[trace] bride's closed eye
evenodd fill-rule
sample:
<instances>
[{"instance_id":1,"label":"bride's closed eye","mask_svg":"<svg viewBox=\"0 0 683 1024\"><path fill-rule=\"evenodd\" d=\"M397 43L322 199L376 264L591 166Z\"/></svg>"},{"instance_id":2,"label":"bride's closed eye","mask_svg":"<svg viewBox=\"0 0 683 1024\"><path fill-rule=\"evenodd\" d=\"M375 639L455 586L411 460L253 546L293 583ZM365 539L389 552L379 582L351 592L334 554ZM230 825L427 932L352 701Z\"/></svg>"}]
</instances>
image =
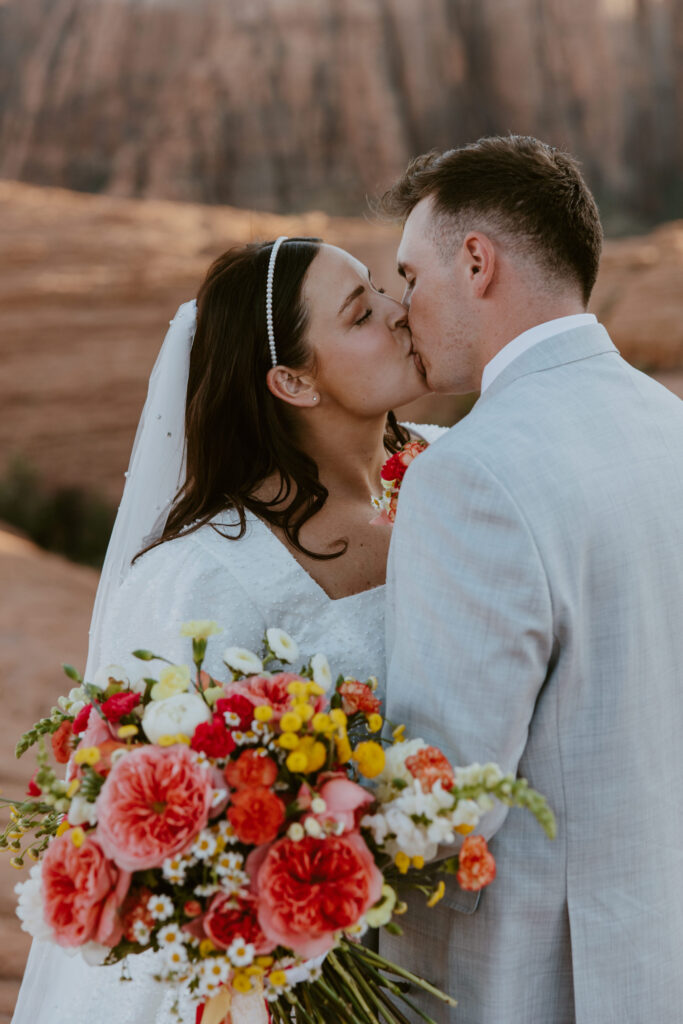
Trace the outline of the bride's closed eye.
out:
<instances>
[{"instance_id":1,"label":"bride's closed eye","mask_svg":"<svg viewBox=\"0 0 683 1024\"><path fill-rule=\"evenodd\" d=\"M354 326L359 326L366 322L371 317L372 313L372 309L368 308L362 316L354 322Z\"/></svg>"}]
</instances>

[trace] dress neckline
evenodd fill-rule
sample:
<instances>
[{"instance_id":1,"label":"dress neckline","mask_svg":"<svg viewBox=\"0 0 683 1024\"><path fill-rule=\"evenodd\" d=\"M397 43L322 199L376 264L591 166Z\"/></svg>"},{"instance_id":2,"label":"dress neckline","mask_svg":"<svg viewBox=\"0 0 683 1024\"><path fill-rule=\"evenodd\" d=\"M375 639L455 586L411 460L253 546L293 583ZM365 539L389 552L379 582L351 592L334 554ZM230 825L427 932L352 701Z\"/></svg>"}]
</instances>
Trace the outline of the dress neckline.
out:
<instances>
[{"instance_id":1,"label":"dress neckline","mask_svg":"<svg viewBox=\"0 0 683 1024\"><path fill-rule=\"evenodd\" d=\"M370 595L381 593L387 587L385 583L334 599L311 575L270 528L265 521L250 510L245 509L247 521L266 534L273 553L273 557L279 559L284 568L285 564L291 572L296 572L300 580L309 590L311 594L330 604L338 604L342 602L360 599Z\"/></svg>"}]
</instances>

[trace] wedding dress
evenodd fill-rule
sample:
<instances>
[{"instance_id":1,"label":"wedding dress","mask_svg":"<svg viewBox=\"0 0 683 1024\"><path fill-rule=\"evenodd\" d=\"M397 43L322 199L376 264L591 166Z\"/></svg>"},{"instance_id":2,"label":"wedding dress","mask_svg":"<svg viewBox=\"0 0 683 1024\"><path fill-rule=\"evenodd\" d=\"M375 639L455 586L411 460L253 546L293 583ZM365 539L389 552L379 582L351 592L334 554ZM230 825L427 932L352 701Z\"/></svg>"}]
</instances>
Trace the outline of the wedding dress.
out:
<instances>
[{"instance_id":1,"label":"wedding dress","mask_svg":"<svg viewBox=\"0 0 683 1024\"><path fill-rule=\"evenodd\" d=\"M147 552L135 563L118 590L103 621L102 664L119 664L135 679L150 672L151 664L138 662L128 652L144 647L175 662L191 662L191 642L179 636L180 624L191 619L215 619L224 631L209 641L205 669L219 678L226 678L220 654L226 646L237 645L259 650L266 627L280 626L298 642L302 662L319 651L327 655L334 679L340 671L363 679L376 674L381 690L384 667L384 586L332 600L262 520L247 512L247 534L235 542L220 535L234 531L235 513L225 513L193 533L165 543ZM128 958L129 981L121 982L122 965L90 967L78 954L72 956L54 944L34 941L12 1024L178 1024L173 1009L175 993L153 980L154 956L150 952ZM443 427L410 427L427 441L437 439ZM194 1004L178 1006L181 1024L194 1024Z\"/></svg>"}]
</instances>

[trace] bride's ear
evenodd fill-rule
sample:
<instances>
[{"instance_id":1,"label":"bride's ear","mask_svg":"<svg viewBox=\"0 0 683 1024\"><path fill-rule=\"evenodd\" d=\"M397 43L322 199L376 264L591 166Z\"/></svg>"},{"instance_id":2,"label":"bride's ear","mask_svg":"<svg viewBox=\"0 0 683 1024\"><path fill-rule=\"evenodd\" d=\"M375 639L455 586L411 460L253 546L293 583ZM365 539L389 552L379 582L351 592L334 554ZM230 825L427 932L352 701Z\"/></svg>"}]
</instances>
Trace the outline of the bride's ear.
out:
<instances>
[{"instance_id":1,"label":"bride's ear","mask_svg":"<svg viewBox=\"0 0 683 1024\"><path fill-rule=\"evenodd\" d=\"M284 366L276 366L268 371L266 380L268 388L274 396L291 405L302 408L314 407L319 403L320 397L315 384L311 377L304 374L293 373Z\"/></svg>"}]
</instances>

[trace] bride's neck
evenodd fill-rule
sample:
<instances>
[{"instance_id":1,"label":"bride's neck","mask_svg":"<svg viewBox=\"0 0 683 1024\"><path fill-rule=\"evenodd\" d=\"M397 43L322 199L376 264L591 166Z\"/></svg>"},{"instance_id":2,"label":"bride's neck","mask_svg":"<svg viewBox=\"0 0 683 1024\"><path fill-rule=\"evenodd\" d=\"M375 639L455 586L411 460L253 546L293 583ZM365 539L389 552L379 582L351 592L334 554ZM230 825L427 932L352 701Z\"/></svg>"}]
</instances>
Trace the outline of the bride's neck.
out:
<instances>
[{"instance_id":1,"label":"bride's neck","mask_svg":"<svg viewBox=\"0 0 683 1024\"><path fill-rule=\"evenodd\" d=\"M315 415L309 416L300 440L301 447L317 463L320 479L332 498L369 500L370 495L377 493L382 465L387 457L384 442L386 416L373 419L351 419L325 415L325 410L320 410L321 415L316 419Z\"/></svg>"}]
</instances>

